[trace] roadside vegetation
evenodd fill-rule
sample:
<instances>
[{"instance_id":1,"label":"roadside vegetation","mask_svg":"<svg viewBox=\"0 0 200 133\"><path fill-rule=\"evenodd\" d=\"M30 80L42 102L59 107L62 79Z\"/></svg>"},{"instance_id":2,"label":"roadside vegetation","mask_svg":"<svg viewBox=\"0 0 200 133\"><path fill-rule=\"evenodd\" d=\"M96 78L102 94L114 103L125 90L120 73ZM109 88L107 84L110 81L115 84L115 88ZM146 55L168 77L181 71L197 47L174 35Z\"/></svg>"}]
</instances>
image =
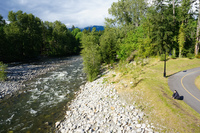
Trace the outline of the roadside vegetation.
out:
<instances>
[{"instance_id":1,"label":"roadside vegetation","mask_svg":"<svg viewBox=\"0 0 200 133\"><path fill-rule=\"evenodd\" d=\"M145 117L153 123L157 127L161 128L160 132L193 132L197 133L200 132L200 115L187 104L180 100L175 100L171 98L173 92L169 89L168 82L168 77L176 73L184 70L193 68L200 67L200 59L194 59L192 60L187 58L173 59L169 59L167 62L167 78L163 78L163 69L164 63L158 58L148 58L141 64L134 62L129 63L121 62L119 64L112 66L115 68L110 70L109 76L104 77L106 82L113 84L119 93L128 103L132 104L137 103L136 106L137 106L146 113Z\"/></svg>"},{"instance_id":2,"label":"roadside vegetation","mask_svg":"<svg viewBox=\"0 0 200 133\"><path fill-rule=\"evenodd\" d=\"M200 91L200 76L198 76L195 80L195 84Z\"/></svg>"}]
</instances>

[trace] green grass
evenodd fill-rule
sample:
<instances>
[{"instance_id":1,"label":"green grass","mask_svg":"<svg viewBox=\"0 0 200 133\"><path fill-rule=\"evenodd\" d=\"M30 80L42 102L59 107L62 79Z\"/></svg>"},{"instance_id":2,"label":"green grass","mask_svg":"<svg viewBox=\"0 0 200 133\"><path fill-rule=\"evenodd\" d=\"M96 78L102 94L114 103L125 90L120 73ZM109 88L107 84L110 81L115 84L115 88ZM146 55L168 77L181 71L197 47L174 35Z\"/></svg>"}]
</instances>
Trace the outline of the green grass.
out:
<instances>
[{"instance_id":1,"label":"green grass","mask_svg":"<svg viewBox=\"0 0 200 133\"><path fill-rule=\"evenodd\" d=\"M200 76L198 76L195 80L195 84L199 90L200 88Z\"/></svg>"},{"instance_id":2,"label":"green grass","mask_svg":"<svg viewBox=\"0 0 200 133\"><path fill-rule=\"evenodd\" d=\"M135 101L140 108L145 111L147 118L152 122L161 126L162 128L161 132L181 132L179 133L186 132L196 132L196 133L200 132L200 115L184 102L172 99L171 97L173 93L169 88L168 83L168 78L163 78L163 73L164 63L158 59L154 58L155 59L149 59L148 63L144 67L133 64L119 63L115 68L115 76L110 75L108 79L109 82L115 83L116 88L121 96L129 103L131 104ZM181 71L197 67L200 67L200 59L190 59L182 58L180 59L172 59L167 61L167 77Z\"/></svg>"}]
</instances>

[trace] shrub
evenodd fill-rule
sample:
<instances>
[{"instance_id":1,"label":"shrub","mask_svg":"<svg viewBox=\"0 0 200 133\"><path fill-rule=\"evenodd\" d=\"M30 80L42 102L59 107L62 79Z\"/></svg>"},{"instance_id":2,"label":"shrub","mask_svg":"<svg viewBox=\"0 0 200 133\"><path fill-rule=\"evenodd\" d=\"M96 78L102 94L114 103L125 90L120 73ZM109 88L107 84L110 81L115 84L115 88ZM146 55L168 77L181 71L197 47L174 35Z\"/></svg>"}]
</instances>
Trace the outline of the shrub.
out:
<instances>
[{"instance_id":1,"label":"shrub","mask_svg":"<svg viewBox=\"0 0 200 133\"><path fill-rule=\"evenodd\" d=\"M133 52L134 50L134 49L132 45L133 44L122 44L117 52L118 57L117 58L121 60L125 60L132 55L130 54L135 52Z\"/></svg>"},{"instance_id":2,"label":"shrub","mask_svg":"<svg viewBox=\"0 0 200 133\"><path fill-rule=\"evenodd\" d=\"M199 54L195 56L196 58L200 59L200 54Z\"/></svg>"},{"instance_id":3,"label":"shrub","mask_svg":"<svg viewBox=\"0 0 200 133\"><path fill-rule=\"evenodd\" d=\"M160 61L165 61L165 54L161 54L160 59ZM166 58L167 60L167 57Z\"/></svg>"},{"instance_id":4,"label":"shrub","mask_svg":"<svg viewBox=\"0 0 200 133\"><path fill-rule=\"evenodd\" d=\"M177 49L173 48L173 52L171 57L172 59L176 59L176 50Z\"/></svg>"},{"instance_id":5,"label":"shrub","mask_svg":"<svg viewBox=\"0 0 200 133\"><path fill-rule=\"evenodd\" d=\"M6 78L6 74L5 70L7 69L7 65L6 65L1 62L0 63L0 81L5 81L7 77Z\"/></svg>"},{"instance_id":6,"label":"shrub","mask_svg":"<svg viewBox=\"0 0 200 133\"><path fill-rule=\"evenodd\" d=\"M190 59L194 58L194 54L190 53L189 54L188 52L187 57Z\"/></svg>"},{"instance_id":7,"label":"shrub","mask_svg":"<svg viewBox=\"0 0 200 133\"><path fill-rule=\"evenodd\" d=\"M172 59L176 59L176 58L173 54L171 57Z\"/></svg>"}]
</instances>

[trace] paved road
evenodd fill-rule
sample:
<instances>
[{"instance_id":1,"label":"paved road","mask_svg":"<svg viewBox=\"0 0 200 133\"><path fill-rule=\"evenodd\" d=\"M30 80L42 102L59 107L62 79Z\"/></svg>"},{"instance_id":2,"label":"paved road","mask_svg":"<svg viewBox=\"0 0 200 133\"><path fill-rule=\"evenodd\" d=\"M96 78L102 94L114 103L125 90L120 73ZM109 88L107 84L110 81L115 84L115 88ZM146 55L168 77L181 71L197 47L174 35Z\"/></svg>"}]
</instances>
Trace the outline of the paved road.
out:
<instances>
[{"instance_id":1,"label":"paved road","mask_svg":"<svg viewBox=\"0 0 200 133\"><path fill-rule=\"evenodd\" d=\"M179 72L169 77L168 82L168 84L170 88L172 91L177 90L179 94L179 95L184 97L184 102L188 104L190 106L200 114L200 90L196 87L194 83L196 78L196 77L200 75L200 67L198 68L196 68Z\"/></svg>"}]
</instances>

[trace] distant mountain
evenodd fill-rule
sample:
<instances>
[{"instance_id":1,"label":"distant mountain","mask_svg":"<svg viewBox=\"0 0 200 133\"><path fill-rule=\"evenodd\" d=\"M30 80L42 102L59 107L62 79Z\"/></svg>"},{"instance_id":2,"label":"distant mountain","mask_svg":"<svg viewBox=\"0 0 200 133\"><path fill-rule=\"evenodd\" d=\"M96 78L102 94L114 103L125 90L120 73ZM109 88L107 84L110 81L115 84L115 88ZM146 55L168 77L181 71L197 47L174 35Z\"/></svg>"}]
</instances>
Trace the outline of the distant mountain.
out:
<instances>
[{"instance_id":1,"label":"distant mountain","mask_svg":"<svg viewBox=\"0 0 200 133\"><path fill-rule=\"evenodd\" d=\"M101 31L99 30L103 31L104 30L104 26L99 26L93 25L95 26L89 26L81 29L82 32L85 28L87 31L90 27L91 30L95 27L97 31Z\"/></svg>"},{"instance_id":2,"label":"distant mountain","mask_svg":"<svg viewBox=\"0 0 200 133\"><path fill-rule=\"evenodd\" d=\"M96 30L97 31L103 31L104 30L104 26L98 26L94 25L94 26L90 26L82 28L76 27L74 28L79 28L82 32L85 28L87 31L90 27L91 31L95 26ZM70 31L72 31L72 28L69 28Z\"/></svg>"}]
</instances>

